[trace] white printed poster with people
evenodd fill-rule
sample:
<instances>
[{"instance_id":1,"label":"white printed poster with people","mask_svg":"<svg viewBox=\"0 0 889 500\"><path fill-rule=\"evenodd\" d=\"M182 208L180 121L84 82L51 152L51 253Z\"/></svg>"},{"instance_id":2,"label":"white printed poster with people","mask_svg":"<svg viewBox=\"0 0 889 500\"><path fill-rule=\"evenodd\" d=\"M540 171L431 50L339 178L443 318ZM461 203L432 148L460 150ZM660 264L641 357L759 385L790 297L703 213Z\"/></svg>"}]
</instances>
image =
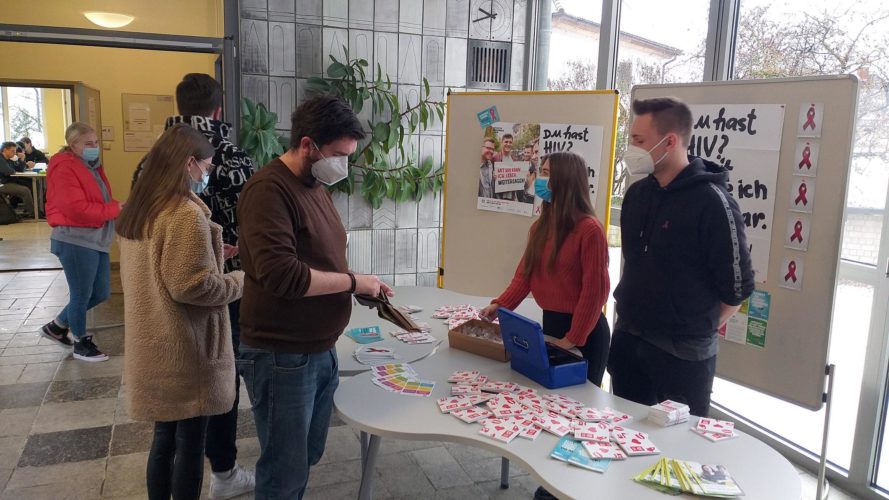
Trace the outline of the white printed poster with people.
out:
<instances>
[{"instance_id":1,"label":"white printed poster with people","mask_svg":"<svg viewBox=\"0 0 889 500\"><path fill-rule=\"evenodd\" d=\"M769 257L774 217L774 201L777 194L777 178L785 109L783 104L751 104L715 105L691 105L693 120L692 134L688 150L689 155L698 156L724 166L729 172L728 190L738 203L742 214L756 282L763 283L767 280Z\"/></svg>"},{"instance_id":2,"label":"white printed poster with people","mask_svg":"<svg viewBox=\"0 0 889 500\"><path fill-rule=\"evenodd\" d=\"M583 157L587 165L591 200L595 206L598 189L603 138L601 126L568 124L520 123L497 122L485 128L482 143L479 174L477 209L530 216L539 214L541 201L534 193L534 184L542 166L540 160L543 156L559 151L568 151L576 153Z\"/></svg>"}]
</instances>

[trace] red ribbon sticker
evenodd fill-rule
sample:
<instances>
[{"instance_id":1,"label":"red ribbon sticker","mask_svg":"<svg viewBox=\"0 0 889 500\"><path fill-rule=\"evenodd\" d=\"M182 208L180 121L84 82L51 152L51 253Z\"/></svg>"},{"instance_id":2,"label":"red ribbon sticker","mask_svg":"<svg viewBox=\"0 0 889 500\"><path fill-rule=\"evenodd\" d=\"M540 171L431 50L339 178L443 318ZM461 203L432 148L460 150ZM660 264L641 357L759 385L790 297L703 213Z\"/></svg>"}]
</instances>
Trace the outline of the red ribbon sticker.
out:
<instances>
[{"instance_id":1,"label":"red ribbon sticker","mask_svg":"<svg viewBox=\"0 0 889 500\"><path fill-rule=\"evenodd\" d=\"M803 241L803 234L802 236L803 223L798 220L794 225L794 234L791 236L790 241L798 240L801 244Z\"/></svg>"},{"instance_id":2,"label":"red ribbon sticker","mask_svg":"<svg viewBox=\"0 0 889 500\"><path fill-rule=\"evenodd\" d=\"M806 114L807 120L803 126L803 130L806 130L810 125L813 131L816 127L815 119L816 111L814 105L810 105L810 107Z\"/></svg>"},{"instance_id":3,"label":"red ribbon sticker","mask_svg":"<svg viewBox=\"0 0 889 500\"><path fill-rule=\"evenodd\" d=\"M811 151L810 147L808 145L803 148L802 154L802 158L798 165L800 169L804 166L808 169L811 169L812 164L810 159Z\"/></svg>"},{"instance_id":4,"label":"red ribbon sticker","mask_svg":"<svg viewBox=\"0 0 889 500\"><path fill-rule=\"evenodd\" d=\"M785 281L791 280L795 283L797 281L796 272L796 262L791 260L788 265L788 273L784 277Z\"/></svg>"},{"instance_id":5,"label":"red ribbon sticker","mask_svg":"<svg viewBox=\"0 0 889 500\"><path fill-rule=\"evenodd\" d=\"M802 182L798 189L798 195L795 200L795 204L798 205L801 203L805 206L808 204L806 195L807 191L807 186L805 182ZM801 223L800 226L801 228Z\"/></svg>"}]
</instances>

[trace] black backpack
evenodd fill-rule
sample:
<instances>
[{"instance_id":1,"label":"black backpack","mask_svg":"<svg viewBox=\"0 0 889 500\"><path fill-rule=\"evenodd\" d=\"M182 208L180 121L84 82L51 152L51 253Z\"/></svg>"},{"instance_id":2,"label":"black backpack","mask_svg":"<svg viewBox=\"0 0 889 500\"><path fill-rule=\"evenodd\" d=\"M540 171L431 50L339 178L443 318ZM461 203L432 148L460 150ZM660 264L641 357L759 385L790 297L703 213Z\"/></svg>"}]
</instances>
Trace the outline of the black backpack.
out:
<instances>
[{"instance_id":1,"label":"black backpack","mask_svg":"<svg viewBox=\"0 0 889 500\"><path fill-rule=\"evenodd\" d=\"M13 209L9 204L8 201L4 195L0 195L0 225L6 225L15 223L19 222L19 218Z\"/></svg>"}]
</instances>

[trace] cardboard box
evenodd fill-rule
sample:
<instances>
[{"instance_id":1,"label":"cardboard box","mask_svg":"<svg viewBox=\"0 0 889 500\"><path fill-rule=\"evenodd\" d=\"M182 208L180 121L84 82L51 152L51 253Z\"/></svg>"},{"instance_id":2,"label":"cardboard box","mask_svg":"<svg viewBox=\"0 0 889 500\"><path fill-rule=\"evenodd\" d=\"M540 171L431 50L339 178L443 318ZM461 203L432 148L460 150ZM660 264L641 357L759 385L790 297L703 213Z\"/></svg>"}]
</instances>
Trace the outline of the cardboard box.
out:
<instances>
[{"instance_id":1,"label":"cardboard box","mask_svg":"<svg viewBox=\"0 0 889 500\"><path fill-rule=\"evenodd\" d=\"M447 332L450 347L468 352L501 362L509 361L510 357L503 344L484 339L479 337L467 335L464 331L468 328L482 328L499 337L500 335L500 329L499 325L480 320L471 320Z\"/></svg>"}]
</instances>

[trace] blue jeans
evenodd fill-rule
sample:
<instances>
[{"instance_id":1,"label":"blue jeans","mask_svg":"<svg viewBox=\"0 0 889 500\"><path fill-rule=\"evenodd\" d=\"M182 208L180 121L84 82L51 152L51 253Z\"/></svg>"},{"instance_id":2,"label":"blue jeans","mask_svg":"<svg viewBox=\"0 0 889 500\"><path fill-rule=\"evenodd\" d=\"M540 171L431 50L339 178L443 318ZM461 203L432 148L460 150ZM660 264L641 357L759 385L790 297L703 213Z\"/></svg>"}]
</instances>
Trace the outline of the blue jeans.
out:
<instances>
[{"instance_id":1,"label":"blue jeans","mask_svg":"<svg viewBox=\"0 0 889 500\"><path fill-rule=\"evenodd\" d=\"M308 480L310 466L317 464L323 455L333 406L333 397L338 384L338 363L335 350L312 354L268 352L241 344L240 349L240 366L251 402L261 449L261 453L256 468L255 498L259 500L302 499Z\"/></svg>"},{"instance_id":2,"label":"blue jeans","mask_svg":"<svg viewBox=\"0 0 889 500\"><path fill-rule=\"evenodd\" d=\"M59 258L63 268L69 290L69 302L56 318L62 325L67 325L76 340L86 336L86 314L88 310L107 300L110 295L110 267L109 254L107 253L56 240L51 240L51 252Z\"/></svg>"}]
</instances>

